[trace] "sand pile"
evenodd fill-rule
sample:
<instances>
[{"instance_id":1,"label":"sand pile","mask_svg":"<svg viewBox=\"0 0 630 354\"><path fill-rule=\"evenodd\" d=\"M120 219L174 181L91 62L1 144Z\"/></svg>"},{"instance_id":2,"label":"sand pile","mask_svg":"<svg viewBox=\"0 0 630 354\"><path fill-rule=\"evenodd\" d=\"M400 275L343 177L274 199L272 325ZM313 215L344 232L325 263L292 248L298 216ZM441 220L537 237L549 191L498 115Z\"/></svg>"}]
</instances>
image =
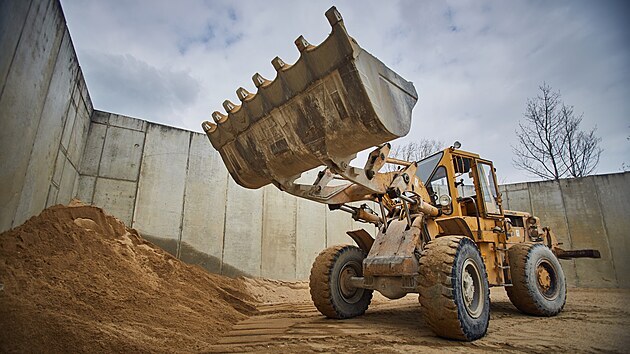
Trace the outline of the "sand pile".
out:
<instances>
[{"instance_id":1,"label":"sand pile","mask_svg":"<svg viewBox=\"0 0 630 354\"><path fill-rule=\"evenodd\" d=\"M256 311L243 281L210 274L200 268L184 264L140 237L136 232L96 207L81 205L51 207L21 226L0 235L0 295L0 351L57 352L203 351L233 324Z\"/></svg>"},{"instance_id":2,"label":"sand pile","mask_svg":"<svg viewBox=\"0 0 630 354\"><path fill-rule=\"evenodd\" d=\"M244 283L249 294L258 302L267 304L286 303L311 303L311 299L309 289L309 281L287 281L259 278L247 278L240 278Z\"/></svg>"}]
</instances>

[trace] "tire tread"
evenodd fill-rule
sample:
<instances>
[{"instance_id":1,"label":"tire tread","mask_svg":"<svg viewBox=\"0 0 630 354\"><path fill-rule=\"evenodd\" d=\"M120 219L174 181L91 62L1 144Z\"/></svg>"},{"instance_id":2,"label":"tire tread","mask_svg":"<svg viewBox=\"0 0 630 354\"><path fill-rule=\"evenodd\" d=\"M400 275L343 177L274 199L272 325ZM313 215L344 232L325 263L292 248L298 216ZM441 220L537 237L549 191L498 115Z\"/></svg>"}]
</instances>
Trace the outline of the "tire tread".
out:
<instances>
[{"instance_id":1,"label":"tire tread","mask_svg":"<svg viewBox=\"0 0 630 354\"><path fill-rule=\"evenodd\" d=\"M347 252L354 252L357 250L361 252L365 255L358 247L351 245L336 245L328 248L322 251L316 258L313 264L309 280L309 285L311 298L316 308L325 316L330 318L341 319L353 317L343 313L335 304L332 298L331 291L332 291L330 283L331 273L334 265L341 255ZM369 295L366 303L356 316L362 315L367 310L372 298L372 291L365 290Z\"/></svg>"},{"instance_id":2,"label":"tire tread","mask_svg":"<svg viewBox=\"0 0 630 354\"><path fill-rule=\"evenodd\" d=\"M512 246L508 251L508 255L512 280L512 286L505 288L509 299L515 307L524 313L539 316L554 316L562 310L566 302L566 290L564 293L563 303L558 311L550 311L546 305L533 293L534 289L528 286L530 280L528 276L526 267L531 257L532 251L537 247L547 247L542 244L525 243ZM561 267L558 276L562 277L566 288L566 283Z\"/></svg>"},{"instance_id":3,"label":"tire tread","mask_svg":"<svg viewBox=\"0 0 630 354\"><path fill-rule=\"evenodd\" d=\"M460 320L452 282L453 278L452 274L453 266L458 254L458 250L462 242L474 242L465 236L444 236L435 239L427 244L420 258L419 278L420 302L424 319L433 332L440 336L448 338L469 341L477 338L465 328ZM487 279L487 274L482 261L482 271L485 279ZM438 291L442 296L435 296Z\"/></svg>"}]
</instances>

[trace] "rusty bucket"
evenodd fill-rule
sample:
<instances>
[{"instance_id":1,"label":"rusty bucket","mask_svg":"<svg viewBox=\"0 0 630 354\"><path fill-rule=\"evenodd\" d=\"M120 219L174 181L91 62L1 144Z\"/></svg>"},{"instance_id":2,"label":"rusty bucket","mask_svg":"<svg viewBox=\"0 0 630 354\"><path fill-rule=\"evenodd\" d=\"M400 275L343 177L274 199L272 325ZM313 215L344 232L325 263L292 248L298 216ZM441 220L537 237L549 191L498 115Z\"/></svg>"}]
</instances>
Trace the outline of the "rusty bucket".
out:
<instances>
[{"instance_id":1,"label":"rusty bucket","mask_svg":"<svg viewBox=\"0 0 630 354\"><path fill-rule=\"evenodd\" d=\"M334 166L336 162L350 157L360 151L406 135L410 129L412 109L418 98L414 86L390 69L378 59L363 49L348 35L341 16L333 6L325 13L333 31L319 46L311 45L301 36L294 42L301 53L299 59L291 66L277 57L272 62L277 72L276 78L270 81L257 74L252 77L257 90L255 95L240 87L237 91L241 106L227 100L222 104L227 114L216 112L212 114L214 123L206 121L202 125L214 148L218 150L231 176L241 186L254 189L273 182L282 182L296 178L306 171L321 165Z\"/></svg>"}]
</instances>

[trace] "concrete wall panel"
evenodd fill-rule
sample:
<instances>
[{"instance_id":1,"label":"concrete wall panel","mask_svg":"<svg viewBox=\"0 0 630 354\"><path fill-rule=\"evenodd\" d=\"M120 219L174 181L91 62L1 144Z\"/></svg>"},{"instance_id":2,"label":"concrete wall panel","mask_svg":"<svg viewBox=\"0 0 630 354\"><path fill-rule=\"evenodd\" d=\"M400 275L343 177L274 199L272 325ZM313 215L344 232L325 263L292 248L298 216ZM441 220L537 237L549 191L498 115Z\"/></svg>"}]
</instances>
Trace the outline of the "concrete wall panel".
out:
<instances>
[{"instance_id":1,"label":"concrete wall panel","mask_svg":"<svg viewBox=\"0 0 630 354\"><path fill-rule=\"evenodd\" d=\"M74 196L75 188L75 184L78 183L78 178L79 174L73 165L71 161L66 158L64 166L61 180L59 186L59 191L56 200L56 204L65 204L69 203Z\"/></svg>"},{"instance_id":2,"label":"concrete wall panel","mask_svg":"<svg viewBox=\"0 0 630 354\"><path fill-rule=\"evenodd\" d=\"M109 125L113 126L127 129L140 131L145 132L148 122L143 120L138 119L126 116L114 114L109 115Z\"/></svg>"},{"instance_id":3,"label":"concrete wall panel","mask_svg":"<svg viewBox=\"0 0 630 354\"><path fill-rule=\"evenodd\" d=\"M85 79L83 75L83 72L79 71L79 76L78 83L83 103L87 109L90 117L91 115L94 110L89 93L87 87L87 85Z\"/></svg>"},{"instance_id":4,"label":"concrete wall panel","mask_svg":"<svg viewBox=\"0 0 630 354\"><path fill-rule=\"evenodd\" d=\"M138 131L111 126L108 126L100 162L99 176L110 178L132 181L137 181L140 169L140 165L144 143L145 133ZM186 142L185 147L187 146L188 142Z\"/></svg>"},{"instance_id":5,"label":"concrete wall panel","mask_svg":"<svg viewBox=\"0 0 630 354\"><path fill-rule=\"evenodd\" d=\"M131 225L134 207L134 203L136 194L137 184L131 181L116 180L104 178L97 178L95 186L93 203L115 216L127 225Z\"/></svg>"},{"instance_id":6,"label":"concrete wall panel","mask_svg":"<svg viewBox=\"0 0 630 354\"><path fill-rule=\"evenodd\" d=\"M79 68L68 32L66 30L50 83L50 88L47 95L29 160L24 183L26 187L22 188L19 205L13 221L13 226L21 225L29 216L36 214L45 207L50 182L53 174L63 126L69 105L72 91L76 85L76 79ZM76 157L75 164L79 162L80 155ZM90 120L86 120L84 126L88 126Z\"/></svg>"},{"instance_id":7,"label":"concrete wall panel","mask_svg":"<svg viewBox=\"0 0 630 354\"><path fill-rule=\"evenodd\" d=\"M280 279L295 279L296 271L296 198L277 189L275 186L270 185L263 188L264 197L263 202L262 255L261 276L266 277L272 277Z\"/></svg>"},{"instance_id":8,"label":"concrete wall panel","mask_svg":"<svg viewBox=\"0 0 630 354\"><path fill-rule=\"evenodd\" d=\"M573 248L566 218L566 212L564 206L562 195L558 182L550 181L549 182L533 183L528 184L533 211L532 209L532 213L540 218L543 225L551 227L559 241L563 243L561 247L568 249ZM563 268L567 281L570 286L579 286L574 260L561 260L561 264Z\"/></svg>"},{"instance_id":9,"label":"concrete wall panel","mask_svg":"<svg viewBox=\"0 0 630 354\"><path fill-rule=\"evenodd\" d=\"M506 186L500 186L500 189L502 189L502 195L503 205L504 209L516 211L531 212L531 204L528 186L525 182L517 184Z\"/></svg>"},{"instance_id":10,"label":"concrete wall panel","mask_svg":"<svg viewBox=\"0 0 630 354\"><path fill-rule=\"evenodd\" d=\"M603 222L603 215L598 202L596 187L592 178L564 179L560 184L573 248L579 249L586 248L599 249L602 259L583 259L575 261L578 277L578 286L595 287L616 287L617 283L606 233Z\"/></svg>"},{"instance_id":11,"label":"concrete wall panel","mask_svg":"<svg viewBox=\"0 0 630 354\"><path fill-rule=\"evenodd\" d=\"M109 120L111 113L106 112L98 110L94 110L91 118L92 122L107 125L109 124Z\"/></svg>"},{"instance_id":12,"label":"concrete wall panel","mask_svg":"<svg viewBox=\"0 0 630 354\"><path fill-rule=\"evenodd\" d=\"M83 175L80 175L77 188L76 198L77 198L84 203L89 204L93 204L93 196L95 191L96 177ZM133 198L135 199L135 189Z\"/></svg>"},{"instance_id":13,"label":"concrete wall panel","mask_svg":"<svg viewBox=\"0 0 630 354\"><path fill-rule=\"evenodd\" d=\"M608 241L611 252L614 267L619 287L626 288L630 288L630 239L628 235L630 231L630 226L628 220L628 212L630 208L630 173L620 174L598 176L593 178L602 214Z\"/></svg>"},{"instance_id":14,"label":"concrete wall panel","mask_svg":"<svg viewBox=\"0 0 630 354\"><path fill-rule=\"evenodd\" d=\"M340 210L332 211L326 210L326 223L327 247L338 245L355 244L353 240L346 233L347 231L354 230L353 220L349 214Z\"/></svg>"},{"instance_id":15,"label":"concrete wall panel","mask_svg":"<svg viewBox=\"0 0 630 354\"><path fill-rule=\"evenodd\" d=\"M56 185L59 186L61 179L66 158L64 152L59 150L58 152L57 150L57 156L55 162L54 172L53 175L52 180L51 182Z\"/></svg>"},{"instance_id":16,"label":"concrete wall panel","mask_svg":"<svg viewBox=\"0 0 630 354\"><path fill-rule=\"evenodd\" d=\"M55 65L57 55L64 31L64 23L62 17L58 16L58 2L42 1L34 1L31 7L18 45L0 97L0 157L3 162L3 167L0 172L0 203L3 207L3 211L0 215L0 231L8 230L11 226L19 203L28 165L49 85Z\"/></svg>"},{"instance_id":17,"label":"concrete wall panel","mask_svg":"<svg viewBox=\"0 0 630 354\"><path fill-rule=\"evenodd\" d=\"M80 169L82 175L96 176L98 175L100 162L107 130L107 125L92 122L90 125L85 151L82 158Z\"/></svg>"},{"instance_id":18,"label":"concrete wall panel","mask_svg":"<svg viewBox=\"0 0 630 354\"><path fill-rule=\"evenodd\" d=\"M14 56L29 10L32 1L28 0L21 0L19 1L0 1L0 53L4 53L0 57L0 80L3 84L0 87L0 93L2 92L6 78Z\"/></svg>"},{"instance_id":19,"label":"concrete wall panel","mask_svg":"<svg viewBox=\"0 0 630 354\"><path fill-rule=\"evenodd\" d=\"M190 138L190 132L159 125L151 124L148 127L141 167L134 216L133 225L141 234L152 238L173 239L178 240L180 236L184 196ZM176 254L177 250L167 249L171 253Z\"/></svg>"},{"instance_id":20,"label":"concrete wall panel","mask_svg":"<svg viewBox=\"0 0 630 354\"><path fill-rule=\"evenodd\" d=\"M67 151L70 144L70 140L72 132L77 115L78 110L74 100L72 100L73 104L69 106L66 119L64 125L61 141L61 147ZM76 86L74 92L78 92Z\"/></svg>"},{"instance_id":21,"label":"concrete wall panel","mask_svg":"<svg viewBox=\"0 0 630 354\"><path fill-rule=\"evenodd\" d=\"M221 272L221 259L223 248L223 241L228 173L222 162L220 155L213 149L205 135L199 134L193 134L190 150L188 172L186 183L182 237L182 244L180 253L181 259L189 263L197 264L213 272Z\"/></svg>"},{"instance_id":22,"label":"concrete wall panel","mask_svg":"<svg viewBox=\"0 0 630 354\"><path fill-rule=\"evenodd\" d=\"M51 206L56 204L56 201L58 193L58 187L53 184L51 184L48 192L46 206L47 208Z\"/></svg>"},{"instance_id":23,"label":"concrete wall panel","mask_svg":"<svg viewBox=\"0 0 630 354\"><path fill-rule=\"evenodd\" d=\"M318 254L327 247L326 240L326 214L328 211L325 205L304 199L298 199L296 205L297 209L296 222L296 279L308 279L311 269L313 263Z\"/></svg>"},{"instance_id":24,"label":"concrete wall panel","mask_svg":"<svg viewBox=\"0 0 630 354\"><path fill-rule=\"evenodd\" d=\"M238 186L230 177L228 183L223 255L222 260L222 274L233 276L242 275L261 276L261 259L262 239L263 189L251 190Z\"/></svg>"},{"instance_id":25,"label":"concrete wall panel","mask_svg":"<svg viewBox=\"0 0 630 354\"><path fill-rule=\"evenodd\" d=\"M70 136L70 142L67 149L67 155L71 162L72 161L75 166L79 166L81 162L81 158L84 150L89 130L90 120L90 114L87 110L86 106L81 100L77 108L77 112Z\"/></svg>"}]
</instances>

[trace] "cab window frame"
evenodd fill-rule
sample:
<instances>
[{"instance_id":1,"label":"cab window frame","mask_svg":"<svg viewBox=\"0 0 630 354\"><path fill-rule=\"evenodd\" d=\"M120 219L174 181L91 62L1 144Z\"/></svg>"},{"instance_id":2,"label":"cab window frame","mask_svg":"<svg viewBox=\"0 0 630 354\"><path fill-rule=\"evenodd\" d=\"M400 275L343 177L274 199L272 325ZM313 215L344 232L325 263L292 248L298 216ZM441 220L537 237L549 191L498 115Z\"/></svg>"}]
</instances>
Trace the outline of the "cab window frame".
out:
<instances>
[{"instance_id":1,"label":"cab window frame","mask_svg":"<svg viewBox=\"0 0 630 354\"><path fill-rule=\"evenodd\" d=\"M475 164L475 171L478 181L479 192L477 196L479 201L483 208L483 211L486 217L503 217L503 210L502 206L497 199L500 194L492 162L483 160L477 160ZM495 208L492 208L497 212L490 211L487 203L491 203ZM491 180L485 175L489 172L493 179ZM487 191L491 200L487 202L486 199L487 195ZM488 166L489 170L484 170L484 166Z\"/></svg>"}]
</instances>

